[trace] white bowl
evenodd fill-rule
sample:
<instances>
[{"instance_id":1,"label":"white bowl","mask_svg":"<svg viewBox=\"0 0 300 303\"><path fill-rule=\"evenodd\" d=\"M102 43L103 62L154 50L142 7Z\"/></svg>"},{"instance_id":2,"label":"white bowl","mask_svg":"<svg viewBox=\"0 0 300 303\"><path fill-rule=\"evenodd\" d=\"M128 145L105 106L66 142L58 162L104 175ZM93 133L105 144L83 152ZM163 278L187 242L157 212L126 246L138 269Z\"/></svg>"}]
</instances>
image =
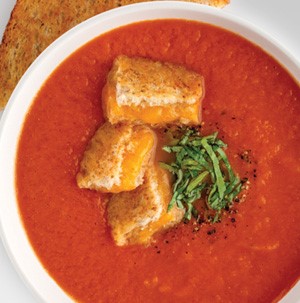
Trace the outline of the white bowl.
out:
<instances>
[{"instance_id":1,"label":"white bowl","mask_svg":"<svg viewBox=\"0 0 300 303\"><path fill-rule=\"evenodd\" d=\"M38 90L55 68L67 57L81 46L99 35L117 27L139 21L157 19L178 18L205 22L224 28L241 35L260 46L279 61L290 73L296 80L300 81L300 65L284 48L253 25L223 11L197 4L180 2L152 2L127 6L109 11L94 17L77 26L62 36L46 49L31 66L22 78L11 97L9 104L3 114L0 126L0 178L0 189L2 200L0 204L1 234L3 242L11 259L17 270L24 279L25 283L29 285L43 302L50 302L63 303L72 302L71 298L65 293L47 273L36 256L28 240L19 215L14 183L15 162L17 146L20 133L26 114ZM280 301L284 303L300 303L300 282Z\"/></svg>"}]
</instances>

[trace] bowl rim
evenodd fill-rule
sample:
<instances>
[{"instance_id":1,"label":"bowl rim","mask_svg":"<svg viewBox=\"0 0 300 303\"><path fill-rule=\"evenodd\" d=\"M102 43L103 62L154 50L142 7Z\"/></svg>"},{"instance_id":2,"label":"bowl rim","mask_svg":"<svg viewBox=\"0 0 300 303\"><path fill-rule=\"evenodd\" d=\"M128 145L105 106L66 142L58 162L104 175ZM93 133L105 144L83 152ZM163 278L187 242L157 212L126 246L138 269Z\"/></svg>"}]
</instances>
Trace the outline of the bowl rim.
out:
<instances>
[{"instance_id":1,"label":"bowl rim","mask_svg":"<svg viewBox=\"0 0 300 303\"><path fill-rule=\"evenodd\" d=\"M145 20L164 19L171 19L175 18L206 22L210 20L214 20L213 24L236 33L262 48L282 65L299 84L300 80L300 62L278 41L253 24L231 13L201 4L177 1L155 1L128 5L110 10L95 16L81 23L65 33L44 50L40 56L36 59L25 73L16 87L4 112L0 124L0 150L5 148L9 153L0 153L0 167L4 167L0 173L0 192L4 193L6 199L0 205L0 236L9 257L15 269L25 283L39 301L46 302L59 302L64 303L73 302L72 298L64 292L56 282L52 279L36 256L30 243L18 212L18 208L14 182L16 148L23 122L35 95L41 86L39 84L29 92L28 84L34 80L38 80L37 75L41 69L45 68L46 62L50 62L56 56L54 66L50 66L43 74L41 82L45 82L53 70L65 59L78 48L99 35L124 25ZM300 283L298 282L283 299L282 303L295 302L300 302L296 295L300 290ZM102 27L94 37L87 36L79 42L75 41L78 36L82 37L88 30L96 28L100 23ZM27 246L23 257L17 249L21 243ZM21 239L12 238L11 234L13 229ZM21 94L26 101L23 106L19 106ZM24 256L32 262L30 266L25 264ZM199 15L207 21L194 18ZM69 47L69 54L62 50ZM14 130L13 139L8 135ZM233 30L234 26L238 26L238 31ZM166 17L156 18L165 14ZM29 275L28 270L34 271ZM136 16L132 22L132 16ZM40 278L37 283L36 277ZM54 297L49 298L49 294Z\"/></svg>"}]
</instances>

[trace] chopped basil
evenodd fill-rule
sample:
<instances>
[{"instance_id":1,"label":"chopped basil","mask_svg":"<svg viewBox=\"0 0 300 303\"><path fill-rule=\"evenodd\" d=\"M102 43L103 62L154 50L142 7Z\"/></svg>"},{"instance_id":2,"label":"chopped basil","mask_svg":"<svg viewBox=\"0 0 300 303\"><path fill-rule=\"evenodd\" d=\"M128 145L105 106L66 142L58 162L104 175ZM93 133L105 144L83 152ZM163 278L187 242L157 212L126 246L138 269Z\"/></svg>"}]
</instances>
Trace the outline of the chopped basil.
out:
<instances>
[{"instance_id":1,"label":"chopped basil","mask_svg":"<svg viewBox=\"0 0 300 303\"><path fill-rule=\"evenodd\" d=\"M175 204L180 208L185 209L185 219L190 220L192 216L198 216L198 212L193 203L201 198L205 199L207 207L215 212L214 222L218 220L222 210L232 203L241 190L242 185L240 179L233 171L224 150L227 146L223 141L217 138L218 133L216 132L208 136L202 137L196 129L188 128L179 140L174 140L175 144L163 147L164 151L175 154L175 162L169 163L160 163L161 167L167 170L175 176L175 181L173 187L173 195L168 207L168 212Z\"/></svg>"}]
</instances>

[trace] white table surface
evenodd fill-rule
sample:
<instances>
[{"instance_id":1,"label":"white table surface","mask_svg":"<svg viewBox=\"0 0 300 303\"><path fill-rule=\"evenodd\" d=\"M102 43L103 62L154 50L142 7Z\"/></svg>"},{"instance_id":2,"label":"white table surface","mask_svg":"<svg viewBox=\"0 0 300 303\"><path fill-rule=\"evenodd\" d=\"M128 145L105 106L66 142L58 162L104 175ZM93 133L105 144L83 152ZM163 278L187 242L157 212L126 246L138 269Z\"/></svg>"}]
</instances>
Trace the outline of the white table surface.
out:
<instances>
[{"instance_id":1,"label":"white table surface","mask_svg":"<svg viewBox=\"0 0 300 303\"><path fill-rule=\"evenodd\" d=\"M253 23L260 27L261 29L270 34L276 39L300 62L300 0L231 0L231 4L224 9ZM0 240L0 303L35 303L39 302L31 291L24 284L13 267ZM0 0L0 37L2 37L3 32L10 16L10 13L16 1L14 0ZM288 302L296 302L296 298L293 294ZM287 302L287 298L281 301L281 303Z\"/></svg>"}]
</instances>

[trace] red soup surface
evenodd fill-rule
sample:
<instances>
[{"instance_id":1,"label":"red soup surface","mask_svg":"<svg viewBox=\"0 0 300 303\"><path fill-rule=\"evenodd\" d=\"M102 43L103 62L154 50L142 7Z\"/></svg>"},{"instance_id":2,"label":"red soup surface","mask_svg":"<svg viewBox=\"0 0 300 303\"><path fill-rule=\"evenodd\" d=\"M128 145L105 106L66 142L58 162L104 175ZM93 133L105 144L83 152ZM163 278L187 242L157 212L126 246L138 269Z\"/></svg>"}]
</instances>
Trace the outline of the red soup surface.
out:
<instances>
[{"instance_id":1,"label":"red soup surface","mask_svg":"<svg viewBox=\"0 0 300 303\"><path fill-rule=\"evenodd\" d=\"M220 302L276 302L300 277L300 165L299 161L300 135L299 125L300 109L300 88L287 72L272 58L255 45L238 36L227 31L210 25L180 20L158 20L139 23L119 28L95 39L75 52L56 69L40 90L25 121L18 149L16 179L20 211L30 242L45 268L63 289L79 302L201 302L205 303ZM210 225L181 224L177 227L156 236L156 242L148 247L136 246L119 248L114 244L107 225L105 204L100 193L77 188L75 177L79 167L79 162L89 140L103 121L101 106L101 92L113 60L119 54L144 57L181 64L202 74L205 78L206 94L203 104L204 134L219 130L219 135L229 145L227 152L234 168L241 177L247 177L250 182L247 199L225 214L221 223Z\"/></svg>"}]
</instances>

